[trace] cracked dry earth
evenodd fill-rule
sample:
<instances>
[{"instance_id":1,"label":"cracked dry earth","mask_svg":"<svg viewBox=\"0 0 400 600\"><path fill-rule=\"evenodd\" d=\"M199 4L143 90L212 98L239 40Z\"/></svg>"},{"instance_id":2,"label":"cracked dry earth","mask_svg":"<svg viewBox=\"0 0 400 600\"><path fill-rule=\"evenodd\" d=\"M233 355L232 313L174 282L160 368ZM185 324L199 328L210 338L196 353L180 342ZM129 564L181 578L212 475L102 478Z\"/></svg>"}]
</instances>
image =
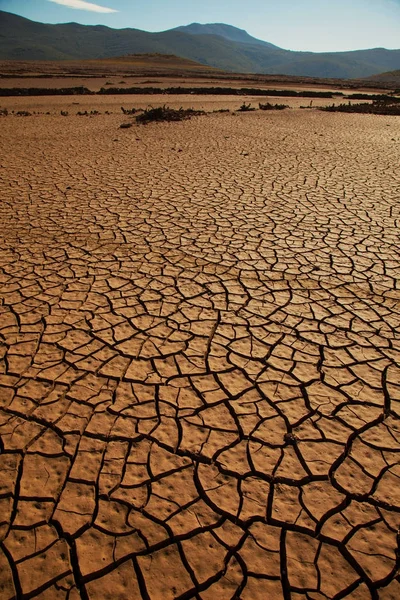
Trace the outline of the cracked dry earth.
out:
<instances>
[{"instance_id":1,"label":"cracked dry earth","mask_svg":"<svg viewBox=\"0 0 400 600\"><path fill-rule=\"evenodd\" d=\"M8 117L1 120L1 312L0 599L256 599L317 600L338 598L397 600L400 596L398 569L400 409L399 119L359 115L336 115L295 110L277 114L210 115L182 123L164 123L119 130L120 115L87 119L39 116L23 119Z\"/></svg>"}]
</instances>

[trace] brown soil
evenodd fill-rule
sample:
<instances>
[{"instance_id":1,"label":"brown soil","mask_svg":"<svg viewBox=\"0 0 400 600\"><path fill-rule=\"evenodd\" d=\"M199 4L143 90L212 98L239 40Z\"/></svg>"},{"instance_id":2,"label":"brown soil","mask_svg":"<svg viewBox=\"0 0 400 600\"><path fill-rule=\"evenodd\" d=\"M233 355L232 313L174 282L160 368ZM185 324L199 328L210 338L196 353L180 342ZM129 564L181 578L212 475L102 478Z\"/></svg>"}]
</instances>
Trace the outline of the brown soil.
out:
<instances>
[{"instance_id":1,"label":"brown soil","mask_svg":"<svg viewBox=\"0 0 400 600\"><path fill-rule=\"evenodd\" d=\"M0 375L0 598L80 599L318 600L338 598L395 600L400 597L398 567L400 415L400 221L398 177L400 126L399 118L300 110L303 99L284 99L293 109L205 115L184 122L138 124L119 109L163 105L166 97L87 97L2 98L10 114L0 118L0 240L0 332L2 339ZM168 97L170 106L200 109L237 108L249 97ZM76 117L77 110L100 111L100 115ZM37 113L29 117L16 117L20 110ZM128 118L134 125L128 129L118 128Z\"/></svg>"}]
</instances>

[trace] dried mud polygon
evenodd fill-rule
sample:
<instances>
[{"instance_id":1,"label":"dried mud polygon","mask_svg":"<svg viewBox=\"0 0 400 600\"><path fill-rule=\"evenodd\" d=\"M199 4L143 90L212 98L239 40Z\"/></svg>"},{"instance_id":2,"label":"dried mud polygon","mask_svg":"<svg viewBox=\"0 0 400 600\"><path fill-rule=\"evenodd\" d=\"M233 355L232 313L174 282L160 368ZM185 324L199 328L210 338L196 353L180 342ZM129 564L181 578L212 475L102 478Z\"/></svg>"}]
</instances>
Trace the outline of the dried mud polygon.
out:
<instances>
[{"instance_id":1,"label":"dried mud polygon","mask_svg":"<svg viewBox=\"0 0 400 600\"><path fill-rule=\"evenodd\" d=\"M335 598L396 600L400 595L398 568L400 409L400 213L398 176L400 125L396 118L318 113L293 109L275 114L211 115L182 123L154 124L119 132L120 116L80 118L38 115L25 119L3 118L0 124L1 261L0 466L0 598L83 599L331 599Z\"/></svg>"}]
</instances>

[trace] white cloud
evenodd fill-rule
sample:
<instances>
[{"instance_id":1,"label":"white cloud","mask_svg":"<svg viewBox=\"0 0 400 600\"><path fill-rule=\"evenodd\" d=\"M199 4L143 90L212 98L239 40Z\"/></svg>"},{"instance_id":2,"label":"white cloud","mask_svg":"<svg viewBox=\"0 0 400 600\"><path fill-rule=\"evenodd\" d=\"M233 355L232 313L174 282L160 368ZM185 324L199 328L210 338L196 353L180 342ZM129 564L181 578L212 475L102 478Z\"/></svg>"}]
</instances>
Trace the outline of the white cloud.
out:
<instances>
[{"instance_id":1,"label":"white cloud","mask_svg":"<svg viewBox=\"0 0 400 600\"><path fill-rule=\"evenodd\" d=\"M48 0L50 1L73 9L77 9L84 10L101 13L114 13L119 11L113 9L97 5L93 3L87 2L83 0Z\"/></svg>"}]
</instances>

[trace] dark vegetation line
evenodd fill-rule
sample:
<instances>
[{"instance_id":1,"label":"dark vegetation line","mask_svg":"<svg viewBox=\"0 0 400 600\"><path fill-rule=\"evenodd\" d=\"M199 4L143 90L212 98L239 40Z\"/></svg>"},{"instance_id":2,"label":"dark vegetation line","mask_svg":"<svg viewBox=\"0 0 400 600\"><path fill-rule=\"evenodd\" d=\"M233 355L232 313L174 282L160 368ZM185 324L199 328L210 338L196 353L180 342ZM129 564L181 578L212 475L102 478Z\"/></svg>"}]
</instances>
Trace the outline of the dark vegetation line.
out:
<instances>
[{"instance_id":1,"label":"dark vegetation line","mask_svg":"<svg viewBox=\"0 0 400 600\"><path fill-rule=\"evenodd\" d=\"M387 101L396 102L400 102L400 98L398 98L394 95L382 94L371 94L357 93L346 95L344 98L354 100L366 100L381 101L385 102Z\"/></svg>"},{"instance_id":2,"label":"dark vegetation line","mask_svg":"<svg viewBox=\"0 0 400 600\"><path fill-rule=\"evenodd\" d=\"M332 98L336 96L343 96L343 92L325 92L307 91L281 90L268 90L257 88L203 87L170 87L166 88L152 87L110 88L102 88L97 92L92 91L85 87L82 86L78 87L53 89L49 88L0 88L0 96L40 96L63 95L152 95L172 94L177 95L183 94L204 95L239 95L266 96L300 97L311 98Z\"/></svg>"},{"instance_id":3,"label":"dark vegetation line","mask_svg":"<svg viewBox=\"0 0 400 600\"><path fill-rule=\"evenodd\" d=\"M83 86L78 86L80 87L63 88L0 88L0 96L37 96L70 95L92 95L96 94L96 93Z\"/></svg>"},{"instance_id":4,"label":"dark vegetation line","mask_svg":"<svg viewBox=\"0 0 400 600\"><path fill-rule=\"evenodd\" d=\"M362 103L346 104L342 103L338 105L333 104L325 107L320 107L320 110L330 112L360 113L363 114L392 115L400 115L400 98L393 98L389 100L376 100L371 103Z\"/></svg>"},{"instance_id":5,"label":"dark vegetation line","mask_svg":"<svg viewBox=\"0 0 400 600\"><path fill-rule=\"evenodd\" d=\"M309 98L332 98L338 95L343 97L343 92L330 92L302 91L298 92L293 90L276 90L242 87L244 88L216 87L180 87L173 87L163 88L149 87L143 88L139 87L125 88L101 88L98 94L103 95L132 94L172 94L176 95L183 94L208 95L241 95L264 96L306 97Z\"/></svg>"}]
</instances>

